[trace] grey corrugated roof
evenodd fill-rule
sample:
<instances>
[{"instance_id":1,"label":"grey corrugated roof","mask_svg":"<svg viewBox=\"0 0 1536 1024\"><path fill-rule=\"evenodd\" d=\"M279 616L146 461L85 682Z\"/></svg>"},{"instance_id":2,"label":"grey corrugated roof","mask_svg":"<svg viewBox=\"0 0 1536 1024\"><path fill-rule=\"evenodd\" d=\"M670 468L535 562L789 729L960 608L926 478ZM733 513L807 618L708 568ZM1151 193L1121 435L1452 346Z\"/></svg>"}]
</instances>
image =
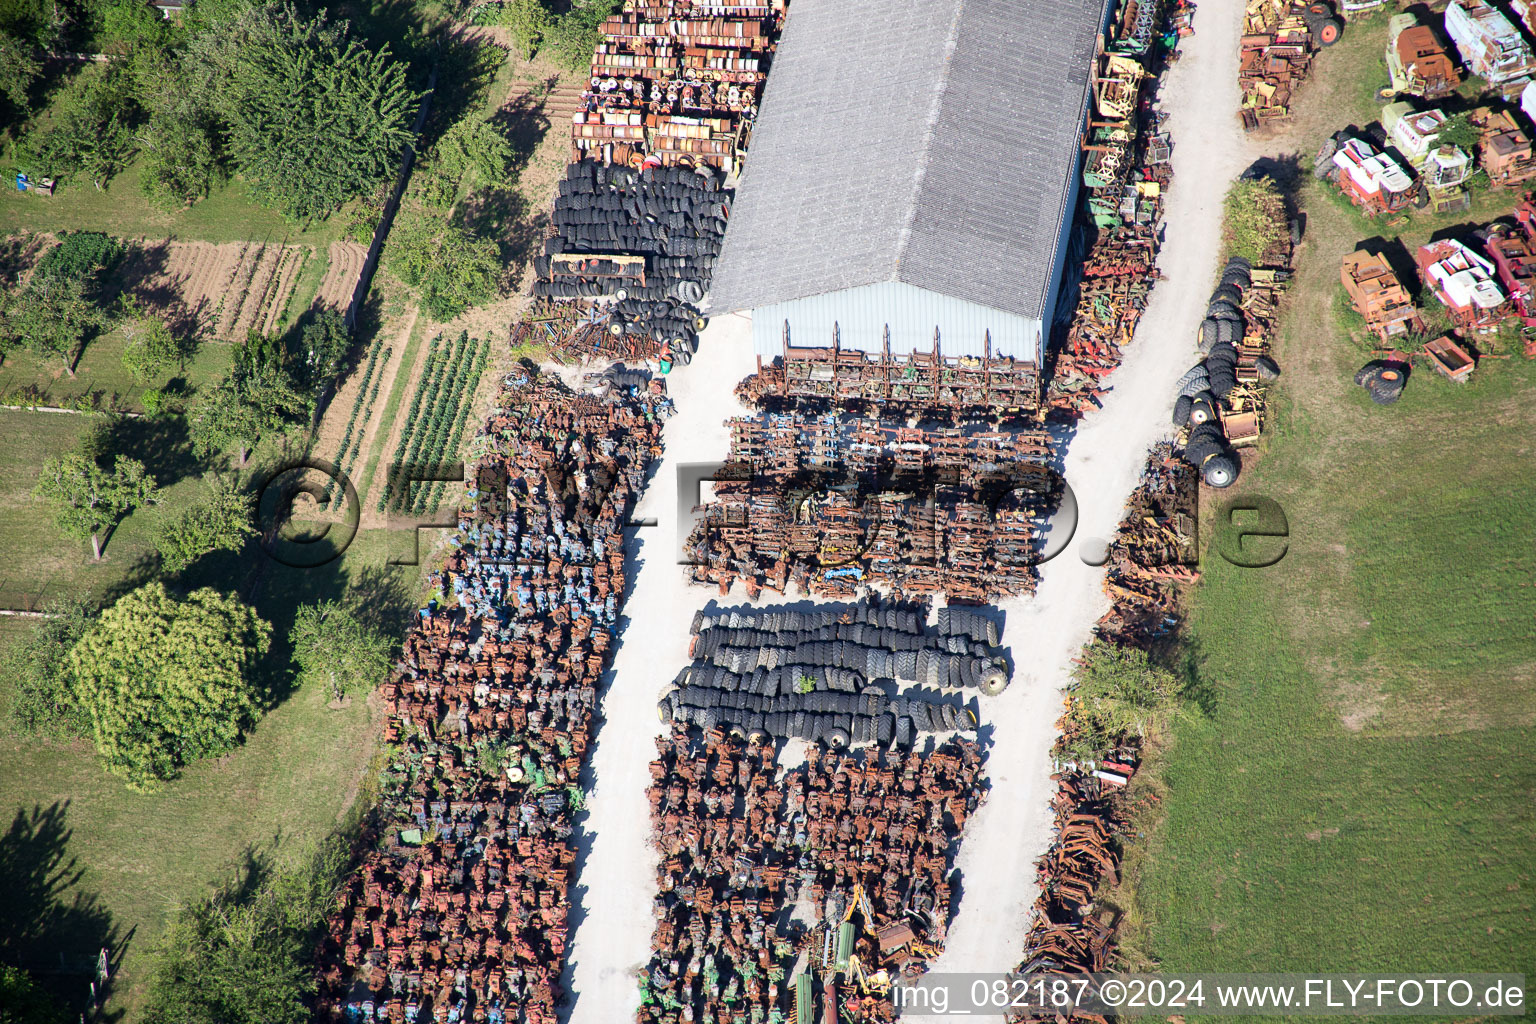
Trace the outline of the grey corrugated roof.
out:
<instances>
[{"instance_id":1,"label":"grey corrugated roof","mask_svg":"<svg viewBox=\"0 0 1536 1024\"><path fill-rule=\"evenodd\" d=\"M1096 36L1104 23L1104 0L793 0L766 90L708 302L713 311L745 309L883 281L899 281L1027 317L1044 318L1054 255L1076 165Z\"/></svg>"}]
</instances>

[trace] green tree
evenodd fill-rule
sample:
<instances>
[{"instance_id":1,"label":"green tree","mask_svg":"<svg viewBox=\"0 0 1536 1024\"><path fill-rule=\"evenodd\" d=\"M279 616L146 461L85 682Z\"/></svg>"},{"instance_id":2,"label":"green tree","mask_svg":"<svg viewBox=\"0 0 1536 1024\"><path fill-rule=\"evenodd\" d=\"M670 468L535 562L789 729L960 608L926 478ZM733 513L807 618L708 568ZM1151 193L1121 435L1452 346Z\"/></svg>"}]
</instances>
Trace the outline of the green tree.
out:
<instances>
[{"instance_id":1,"label":"green tree","mask_svg":"<svg viewBox=\"0 0 1536 1024\"><path fill-rule=\"evenodd\" d=\"M134 509L159 502L158 489L140 461L118 456L111 470L105 469L91 455L79 450L45 460L34 494L54 504L56 523L69 536L91 540L94 560L102 558L101 533L112 527Z\"/></svg>"},{"instance_id":2,"label":"green tree","mask_svg":"<svg viewBox=\"0 0 1536 1024\"><path fill-rule=\"evenodd\" d=\"M302 353L304 379L310 390L318 394L331 384L339 373L352 342L341 313L331 308L326 308L319 311L300 333L299 342Z\"/></svg>"},{"instance_id":3,"label":"green tree","mask_svg":"<svg viewBox=\"0 0 1536 1024\"><path fill-rule=\"evenodd\" d=\"M75 376L74 366L85 346L112 323L111 314L86 297L85 284L75 277L35 277L25 290L9 294L0 299L0 346L7 350L24 344L42 358L59 358L69 376Z\"/></svg>"},{"instance_id":4,"label":"green tree","mask_svg":"<svg viewBox=\"0 0 1536 1024\"><path fill-rule=\"evenodd\" d=\"M1123 736L1144 736L1160 731L1181 709L1181 685L1176 675L1154 663L1143 649L1097 640L1084 648L1083 657L1075 672L1071 705L1067 714L1068 734L1075 739L1075 752L1083 756L1094 756Z\"/></svg>"},{"instance_id":5,"label":"green tree","mask_svg":"<svg viewBox=\"0 0 1536 1024\"><path fill-rule=\"evenodd\" d=\"M1481 137L1481 131L1471 123L1470 116L1466 113L1459 113L1448 118L1436 134L1435 141L1437 145L1448 145L1457 147L1469 154L1474 152L1475 148Z\"/></svg>"},{"instance_id":6,"label":"green tree","mask_svg":"<svg viewBox=\"0 0 1536 1024\"><path fill-rule=\"evenodd\" d=\"M124 366L136 382L147 385L167 375L172 371L184 369L187 360L193 353L193 338L177 339L163 319L147 315L135 315L124 327L125 344L121 359ZM130 314L137 314L137 306L129 302L128 307Z\"/></svg>"},{"instance_id":7,"label":"green tree","mask_svg":"<svg viewBox=\"0 0 1536 1024\"><path fill-rule=\"evenodd\" d=\"M202 556L216 550L238 551L248 538L256 534L252 495L238 490L227 481L219 479L210 493L198 501L167 517L162 523L156 538L156 545L162 557L162 565L166 572L178 573Z\"/></svg>"},{"instance_id":8,"label":"green tree","mask_svg":"<svg viewBox=\"0 0 1536 1024\"><path fill-rule=\"evenodd\" d=\"M385 257L391 271L421 291L422 303L434 319L446 322L471 307L495 296L502 267L498 248L494 240L478 238L463 228L426 213L414 212L397 222L386 247Z\"/></svg>"},{"instance_id":9,"label":"green tree","mask_svg":"<svg viewBox=\"0 0 1536 1024\"><path fill-rule=\"evenodd\" d=\"M183 911L162 938L150 982L144 1024L307 1024L315 1018L310 1002L315 992L317 973L312 964L317 938L350 867L349 849L343 841L331 838L296 866L266 865L254 879L240 879Z\"/></svg>"},{"instance_id":10,"label":"green tree","mask_svg":"<svg viewBox=\"0 0 1536 1024\"><path fill-rule=\"evenodd\" d=\"M42 72L42 63L34 54L31 44L6 31L0 30L0 93L10 105L12 123L18 122L24 118L31 109L30 88Z\"/></svg>"},{"instance_id":11,"label":"green tree","mask_svg":"<svg viewBox=\"0 0 1536 1024\"><path fill-rule=\"evenodd\" d=\"M301 220L324 216L389 178L410 135L410 120L418 98L407 86L405 63L393 60L387 48L371 52L319 18L305 20L291 7L269 9L267 20L253 26L234 52L226 107L230 150L256 196Z\"/></svg>"},{"instance_id":12,"label":"green tree","mask_svg":"<svg viewBox=\"0 0 1536 1024\"><path fill-rule=\"evenodd\" d=\"M258 716L261 694L253 671L270 644L271 627L239 599L204 587L179 600L157 581L133 591L105 610L70 650L67 667L76 704L89 716L97 752L107 770L137 790L148 791L176 776L185 764L231 751Z\"/></svg>"},{"instance_id":13,"label":"green tree","mask_svg":"<svg viewBox=\"0 0 1536 1024\"><path fill-rule=\"evenodd\" d=\"M445 132L433 148L426 162L430 173L425 198L429 203L444 208L452 208L463 188L503 185L509 177L514 155L510 144L485 115L463 119Z\"/></svg>"},{"instance_id":14,"label":"green tree","mask_svg":"<svg viewBox=\"0 0 1536 1024\"><path fill-rule=\"evenodd\" d=\"M543 36L546 47L558 63L572 71L583 72L589 67L602 22L616 12L620 6L620 0L573 0L568 10L557 18Z\"/></svg>"},{"instance_id":15,"label":"green tree","mask_svg":"<svg viewBox=\"0 0 1536 1024\"><path fill-rule=\"evenodd\" d=\"M14 688L8 710L10 721L20 733L59 739L89 735L89 724L72 701L70 683L65 670L69 650L95 619L96 606L82 596L68 596L52 601L44 610L47 615L31 630L8 644L0 655L0 671Z\"/></svg>"},{"instance_id":16,"label":"green tree","mask_svg":"<svg viewBox=\"0 0 1536 1024\"><path fill-rule=\"evenodd\" d=\"M244 466L251 450L263 434L308 418L313 406L313 397L302 392L282 370L267 365L253 373L232 372L216 384L200 392L189 413L189 425L195 450L200 457L208 458L222 452L237 452L239 465Z\"/></svg>"},{"instance_id":17,"label":"green tree","mask_svg":"<svg viewBox=\"0 0 1536 1024\"><path fill-rule=\"evenodd\" d=\"M500 21L509 30L515 50L525 60L531 60L538 50L546 35L552 27L552 20L548 11L540 0L508 0L501 6Z\"/></svg>"},{"instance_id":18,"label":"green tree","mask_svg":"<svg viewBox=\"0 0 1536 1024\"><path fill-rule=\"evenodd\" d=\"M133 125L137 111L128 77L109 63L89 65L70 81L52 105L52 115L27 136L24 149L35 172L66 182L82 171L98 189L104 189L108 181L119 171L132 153Z\"/></svg>"},{"instance_id":19,"label":"green tree","mask_svg":"<svg viewBox=\"0 0 1536 1024\"><path fill-rule=\"evenodd\" d=\"M69 1024L70 1017L65 1008L26 973L18 968L0 964L0 1024Z\"/></svg>"},{"instance_id":20,"label":"green tree","mask_svg":"<svg viewBox=\"0 0 1536 1024\"><path fill-rule=\"evenodd\" d=\"M335 601L323 601L299 608L290 637L294 646L293 657L300 685L321 685L331 697L339 700L348 693L371 688L379 683L388 671L393 643L387 636L363 623L352 611Z\"/></svg>"}]
</instances>

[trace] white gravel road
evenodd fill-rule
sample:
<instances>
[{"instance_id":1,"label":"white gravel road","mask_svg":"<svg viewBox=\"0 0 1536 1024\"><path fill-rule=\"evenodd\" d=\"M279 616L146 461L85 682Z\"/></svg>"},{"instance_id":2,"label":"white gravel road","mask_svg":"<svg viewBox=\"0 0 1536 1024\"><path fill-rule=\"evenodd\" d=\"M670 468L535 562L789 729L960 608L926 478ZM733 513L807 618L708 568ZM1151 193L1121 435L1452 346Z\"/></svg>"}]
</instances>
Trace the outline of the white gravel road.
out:
<instances>
[{"instance_id":1,"label":"white gravel road","mask_svg":"<svg viewBox=\"0 0 1536 1024\"><path fill-rule=\"evenodd\" d=\"M1168 201L1166 240L1158 259L1162 274L1122 365L1110 377L1103 407L1084 418L1066 453L1064 474L1076 493L1080 519L1067 552L1043 566L1037 594L1002 604L1007 616L1003 640L1016 663L1014 682L1003 695L981 701L982 724L994 726L988 768L993 788L987 803L967 824L958 863L962 876L959 904L937 972L1005 972L1017 965L1036 893L1033 864L1051 841L1049 753L1072 659L1109 603L1101 588L1103 570L1081 562L1078 549L1085 539L1110 537L1138 478L1148 446L1167 431L1175 380L1197 358L1192 339L1220 257L1221 196L1250 159L1237 119L1236 60L1242 8L1235 0L1213 0L1200 6L1196 26L1161 93L1174 139L1175 182ZM687 585L675 557L674 508L678 464L724 460L729 441L724 419L744 412L732 396L735 384L753 370L748 319L716 317L701 340L698 358L669 382L680 412L665 428L666 453L636 515L658 519L660 526L638 529L633 558L639 561L592 762L595 781L583 834L591 843L581 874L568 984L573 995L568 1024L618 1024L632 1019L638 1002L637 973L648 959L656 869L645 789L659 731L655 701L684 662L693 612L718 598L714 589Z\"/></svg>"}]
</instances>

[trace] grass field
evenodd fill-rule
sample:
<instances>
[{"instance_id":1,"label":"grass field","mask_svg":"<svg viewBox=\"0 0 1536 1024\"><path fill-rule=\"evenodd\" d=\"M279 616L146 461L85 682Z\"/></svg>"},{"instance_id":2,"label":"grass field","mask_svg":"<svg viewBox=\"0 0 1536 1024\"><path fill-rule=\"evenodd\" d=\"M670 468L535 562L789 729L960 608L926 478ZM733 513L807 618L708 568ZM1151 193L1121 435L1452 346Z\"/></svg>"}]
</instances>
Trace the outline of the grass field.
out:
<instances>
[{"instance_id":1,"label":"grass field","mask_svg":"<svg viewBox=\"0 0 1536 1024\"><path fill-rule=\"evenodd\" d=\"M224 242L270 237L324 248L342 233L346 219L342 214L312 224L299 224L286 219L280 212L255 202L239 179L233 179L187 209L170 214L150 204L139 189L139 166L135 161L110 181L106 190L98 190L82 179L47 197L31 192L17 192L12 186L0 191L0 237L29 231L94 230L125 238L147 237Z\"/></svg>"},{"instance_id":2,"label":"grass field","mask_svg":"<svg viewBox=\"0 0 1536 1024\"><path fill-rule=\"evenodd\" d=\"M1211 556L1192 595L1188 639L1191 666L1218 701L1211 715L1180 723L1156 766L1167 790L1151 845L1133 850L1128 871L1135 895L1131 944L1170 971L1536 971L1536 670L1536 405L1536 362L1486 359L1462 387L1417 368L1400 403L1377 408L1351 378L1365 357L1337 317L1338 259L1376 231L1307 179L1302 191L1309 229L1277 354L1283 370L1261 459L1233 490L1278 500L1290 520L1289 552L1271 569L1240 569ZM1364 70L1353 81L1322 76L1286 146L1301 154L1370 98ZM1356 48L1356 69L1385 36L1375 23L1334 49ZM1412 220L1401 239L1409 250L1448 225L1438 218ZM1514 194L1482 195L1471 220L1506 213Z\"/></svg>"}]
</instances>

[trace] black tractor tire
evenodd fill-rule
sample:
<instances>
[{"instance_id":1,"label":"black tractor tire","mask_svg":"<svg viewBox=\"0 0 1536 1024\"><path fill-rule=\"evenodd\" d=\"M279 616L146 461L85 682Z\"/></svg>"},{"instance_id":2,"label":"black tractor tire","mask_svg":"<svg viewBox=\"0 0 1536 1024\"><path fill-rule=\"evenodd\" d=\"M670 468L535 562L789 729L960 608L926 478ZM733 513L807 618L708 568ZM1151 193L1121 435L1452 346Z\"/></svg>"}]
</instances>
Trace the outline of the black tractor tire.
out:
<instances>
[{"instance_id":1,"label":"black tractor tire","mask_svg":"<svg viewBox=\"0 0 1536 1024\"><path fill-rule=\"evenodd\" d=\"M1191 379L1180 388L1179 397L1188 397L1193 399L1199 395L1209 391L1209 375L1205 371Z\"/></svg>"},{"instance_id":2,"label":"black tractor tire","mask_svg":"<svg viewBox=\"0 0 1536 1024\"><path fill-rule=\"evenodd\" d=\"M1235 456L1229 452L1223 451L1207 458L1200 467L1203 480L1207 485L1218 489L1228 487L1237 480L1239 464Z\"/></svg>"},{"instance_id":3,"label":"black tractor tire","mask_svg":"<svg viewBox=\"0 0 1536 1024\"><path fill-rule=\"evenodd\" d=\"M1319 46L1328 47L1337 43L1342 36L1344 25L1339 18L1328 18L1320 22L1315 33Z\"/></svg>"},{"instance_id":4,"label":"black tractor tire","mask_svg":"<svg viewBox=\"0 0 1536 1024\"><path fill-rule=\"evenodd\" d=\"M1416 209L1423 210L1429 206L1430 198L1426 191L1421 187L1412 200L1413 204Z\"/></svg>"},{"instance_id":5,"label":"black tractor tire","mask_svg":"<svg viewBox=\"0 0 1536 1024\"><path fill-rule=\"evenodd\" d=\"M1186 395L1180 395L1174 405L1172 416L1172 422L1175 427L1182 427L1188 425L1193 404L1193 397Z\"/></svg>"},{"instance_id":6,"label":"black tractor tire","mask_svg":"<svg viewBox=\"0 0 1536 1024\"><path fill-rule=\"evenodd\" d=\"M1354 382L1356 385L1363 386L1374 376L1375 372L1384 365L1384 361L1380 360L1372 360L1360 368L1354 376Z\"/></svg>"},{"instance_id":7,"label":"black tractor tire","mask_svg":"<svg viewBox=\"0 0 1536 1024\"><path fill-rule=\"evenodd\" d=\"M839 726L834 726L826 732L825 738L828 744L835 749L842 749L847 747L851 740L850 732Z\"/></svg>"},{"instance_id":8,"label":"black tractor tire","mask_svg":"<svg viewBox=\"0 0 1536 1024\"><path fill-rule=\"evenodd\" d=\"M990 670L983 675L977 687L982 694L988 696L996 696L1002 693L1009 685L1010 679L1003 667L999 666Z\"/></svg>"},{"instance_id":9,"label":"black tractor tire","mask_svg":"<svg viewBox=\"0 0 1536 1024\"><path fill-rule=\"evenodd\" d=\"M1233 304L1234 308L1241 303L1242 297L1241 290L1234 284L1221 283L1214 291L1211 298L1212 303L1223 300Z\"/></svg>"},{"instance_id":10,"label":"black tractor tire","mask_svg":"<svg viewBox=\"0 0 1536 1024\"><path fill-rule=\"evenodd\" d=\"M1193 399L1190 412L1190 422L1198 426L1207 423L1216 421L1218 417L1214 397L1201 397Z\"/></svg>"},{"instance_id":11,"label":"black tractor tire","mask_svg":"<svg viewBox=\"0 0 1536 1024\"><path fill-rule=\"evenodd\" d=\"M1248 271L1238 268L1228 268L1221 277L1221 285L1235 287L1246 291L1251 285L1251 276Z\"/></svg>"},{"instance_id":12,"label":"black tractor tire","mask_svg":"<svg viewBox=\"0 0 1536 1024\"><path fill-rule=\"evenodd\" d=\"M1234 368L1239 360L1239 353L1234 343L1222 342L1211 349L1205 360L1205 366L1208 374L1219 367L1228 368Z\"/></svg>"},{"instance_id":13,"label":"black tractor tire","mask_svg":"<svg viewBox=\"0 0 1536 1024\"><path fill-rule=\"evenodd\" d=\"M1213 298L1209 304L1206 313L1207 319L1215 319L1219 321L1231 321L1241 318L1241 312L1235 301L1225 297L1218 296Z\"/></svg>"},{"instance_id":14,"label":"black tractor tire","mask_svg":"<svg viewBox=\"0 0 1536 1024\"><path fill-rule=\"evenodd\" d=\"M1256 359L1255 366L1259 379L1266 382L1274 381L1280 377L1281 371L1276 361L1264 354Z\"/></svg>"},{"instance_id":15,"label":"black tractor tire","mask_svg":"<svg viewBox=\"0 0 1536 1024\"><path fill-rule=\"evenodd\" d=\"M1236 388L1237 382L1235 375L1228 371L1214 373L1211 379L1211 391L1219 399L1223 399Z\"/></svg>"}]
</instances>

